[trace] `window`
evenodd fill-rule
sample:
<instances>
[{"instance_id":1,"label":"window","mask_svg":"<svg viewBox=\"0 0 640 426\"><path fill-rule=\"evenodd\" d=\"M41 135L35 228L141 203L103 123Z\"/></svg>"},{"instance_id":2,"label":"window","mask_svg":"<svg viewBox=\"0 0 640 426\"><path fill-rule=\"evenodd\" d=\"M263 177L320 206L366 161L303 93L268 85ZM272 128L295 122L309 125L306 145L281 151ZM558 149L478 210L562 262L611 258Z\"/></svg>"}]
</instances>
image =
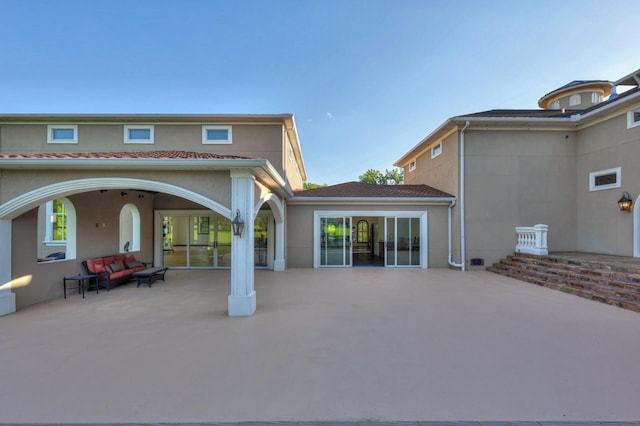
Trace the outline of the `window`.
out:
<instances>
[{"instance_id":1,"label":"window","mask_svg":"<svg viewBox=\"0 0 640 426\"><path fill-rule=\"evenodd\" d=\"M46 262L54 260L69 259L75 259L76 255L76 215L74 206L67 198L61 198L46 202L39 207L38 212L38 252L37 254L38 262Z\"/></svg>"},{"instance_id":2,"label":"window","mask_svg":"<svg viewBox=\"0 0 640 426\"><path fill-rule=\"evenodd\" d=\"M140 251L140 214L138 209L134 204L128 203L123 206L120 212L119 229L120 233L120 237L119 239L121 252L134 251Z\"/></svg>"},{"instance_id":3,"label":"window","mask_svg":"<svg viewBox=\"0 0 640 426\"><path fill-rule=\"evenodd\" d=\"M356 242L359 243L368 243L369 239L368 234L369 234L368 227L368 222L365 220L361 220L357 222Z\"/></svg>"},{"instance_id":4,"label":"window","mask_svg":"<svg viewBox=\"0 0 640 426\"><path fill-rule=\"evenodd\" d=\"M560 104L558 100L554 101L553 101L551 105L551 109L560 109Z\"/></svg>"},{"instance_id":5,"label":"window","mask_svg":"<svg viewBox=\"0 0 640 426\"><path fill-rule=\"evenodd\" d=\"M78 139L77 135L78 131L78 125L47 125L47 142L52 144L56 143L63 144L78 144Z\"/></svg>"},{"instance_id":6,"label":"window","mask_svg":"<svg viewBox=\"0 0 640 426\"><path fill-rule=\"evenodd\" d=\"M442 142L439 142L439 143L433 146L431 150L431 158L434 158L438 156L442 153Z\"/></svg>"},{"instance_id":7,"label":"window","mask_svg":"<svg viewBox=\"0 0 640 426\"><path fill-rule=\"evenodd\" d=\"M629 111L627 117L627 128L631 128L640 126L640 109L637 109L633 111Z\"/></svg>"},{"instance_id":8,"label":"window","mask_svg":"<svg viewBox=\"0 0 640 426\"><path fill-rule=\"evenodd\" d=\"M290 144L289 147L289 161L292 162L293 162L294 155L293 154L293 150Z\"/></svg>"},{"instance_id":9,"label":"window","mask_svg":"<svg viewBox=\"0 0 640 426\"><path fill-rule=\"evenodd\" d=\"M414 160L410 163L409 168L409 170L410 172L416 169L416 160Z\"/></svg>"},{"instance_id":10,"label":"window","mask_svg":"<svg viewBox=\"0 0 640 426\"><path fill-rule=\"evenodd\" d=\"M596 104L600 102L600 94L596 92L592 92L591 96L592 98L591 100L593 104Z\"/></svg>"},{"instance_id":11,"label":"window","mask_svg":"<svg viewBox=\"0 0 640 426\"><path fill-rule=\"evenodd\" d=\"M202 144L232 144L232 126L202 126Z\"/></svg>"},{"instance_id":12,"label":"window","mask_svg":"<svg viewBox=\"0 0 640 426\"><path fill-rule=\"evenodd\" d=\"M578 105L581 104L581 95L577 94L573 95L572 95L569 100L569 105L572 106Z\"/></svg>"},{"instance_id":13,"label":"window","mask_svg":"<svg viewBox=\"0 0 640 426\"><path fill-rule=\"evenodd\" d=\"M589 173L589 179L590 191L594 191L603 190L621 187L621 167L609 169Z\"/></svg>"},{"instance_id":14,"label":"window","mask_svg":"<svg viewBox=\"0 0 640 426\"><path fill-rule=\"evenodd\" d=\"M154 144L154 125L124 125L124 144Z\"/></svg>"}]
</instances>

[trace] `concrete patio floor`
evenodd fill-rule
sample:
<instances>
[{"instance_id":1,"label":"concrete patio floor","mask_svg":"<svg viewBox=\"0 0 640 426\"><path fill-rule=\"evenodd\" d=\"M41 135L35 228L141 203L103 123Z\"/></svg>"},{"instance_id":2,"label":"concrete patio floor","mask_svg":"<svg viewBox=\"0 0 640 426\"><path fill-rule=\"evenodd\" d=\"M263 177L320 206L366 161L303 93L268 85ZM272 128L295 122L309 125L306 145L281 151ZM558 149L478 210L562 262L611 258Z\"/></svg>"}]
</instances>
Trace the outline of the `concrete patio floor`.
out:
<instances>
[{"instance_id":1,"label":"concrete patio floor","mask_svg":"<svg viewBox=\"0 0 640 426\"><path fill-rule=\"evenodd\" d=\"M228 318L226 312L230 278L228 271L168 271L166 283L156 282L151 289L130 284L106 291L41 303L0 318L0 423L25 422L177 422L427 420L578 420L619 421L640 419L640 314L488 273L442 270L357 268L349 269L294 269L284 272L256 271L257 313L251 318Z\"/></svg>"}]
</instances>

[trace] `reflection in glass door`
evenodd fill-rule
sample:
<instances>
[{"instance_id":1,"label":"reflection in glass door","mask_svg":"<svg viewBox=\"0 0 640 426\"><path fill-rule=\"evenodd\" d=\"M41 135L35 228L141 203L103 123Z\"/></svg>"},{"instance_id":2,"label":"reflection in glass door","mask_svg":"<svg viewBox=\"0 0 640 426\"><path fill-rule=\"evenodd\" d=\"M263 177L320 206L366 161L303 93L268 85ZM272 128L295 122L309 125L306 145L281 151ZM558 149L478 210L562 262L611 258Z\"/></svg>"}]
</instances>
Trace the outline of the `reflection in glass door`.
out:
<instances>
[{"instance_id":1,"label":"reflection in glass door","mask_svg":"<svg viewBox=\"0 0 640 426\"><path fill-rule=\"evenodd\" d=\"M320 220L320 266L351 266L351 217L322 217Z\"/></svg>"},{"instance_id":2,"label":"reflection in glass door","mask_svg":"<svg viewBox=\"0 0 640 426\"><path fill-rule=\"evenodd\" d=\"M386 227L385 258L385 266L420 266L420 218L387 217L385 223Z\"/></svg>"},{"instance_id":3,"label":"reflection in glass door","mask_svg":"<svg viewBox=\"0 0 640 426\"><path fill-rule=\"evenodd\" d=\"M267 216L257 216L254 223L254 265L257 267L268 267L268 229L269 221Z\"/></svg>"},{"instance_id":4,"label":"reflection in glass door","mask_svg":"<svg viewBox=\"0 0 640 426\"><path fill-rule=\"evenodd\" d=\"M218 215L168 215L162 216L163 232L163 265L168 267L189 268L223 268L231 266L231 224L229 219Z\"/></svg>"}]
</instances>

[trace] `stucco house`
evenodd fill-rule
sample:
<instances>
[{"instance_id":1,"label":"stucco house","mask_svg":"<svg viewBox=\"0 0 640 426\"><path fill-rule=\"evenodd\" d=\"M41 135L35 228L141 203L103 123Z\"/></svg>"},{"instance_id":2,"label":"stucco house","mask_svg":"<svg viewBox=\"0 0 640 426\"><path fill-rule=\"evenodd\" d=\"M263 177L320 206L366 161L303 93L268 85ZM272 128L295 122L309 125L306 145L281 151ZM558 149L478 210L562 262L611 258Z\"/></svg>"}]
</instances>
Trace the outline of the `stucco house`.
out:
<instances>
[{"instance_id":1,"label":"stucco house","mask_svg":"<svg viewBox=\"0 0 640 426\"><path fill-rule=\"evenodd\" d=\"M449 118L395 163L405 170L405 185L378 186L352 182L304 191L306 171L293 115L249 115L7 114L0 116L0 316L48 299L63 297L62 279L82 272L82 260L125 253L153 262L154 266L181 269L231 269L229 316L248 316L255 312L254 269L259 268L282 271L286 268L359 267L480 268L516 251L516 227L548 224L548 247L555 251L583 251L640 257L640 210L621 211L617 204L623 193L640 195L640 169L634 163L640 156L640 70L615 81L574 81L543 96L536 110L494 110ZM239 218L245 225L239 236L232 232L232 223ZM616 86L629 89L616 95Z\"/></svg>"},{"instance_id":2,"label":"stucco house","mask_svg":"<svg viewBox=\"0 0 640 426\"><path fill-rule=\"evenodd\" d=\"M425 183L455 196L453 263L463 268L482 268L515 251L517 241L516 228L543 224L548 226L546 249L554 251L575 251L640 257L640 209L635 207L640 199L640 69L613 82L604 80L573 81L541 97L538 104L541 109L523 110L499 109L457 116L448 119L400 158L394 165L404 168L406 184ZM622 211L618 202L628 197L633 202L633 208Z\"/></svg>"}]
</instances>

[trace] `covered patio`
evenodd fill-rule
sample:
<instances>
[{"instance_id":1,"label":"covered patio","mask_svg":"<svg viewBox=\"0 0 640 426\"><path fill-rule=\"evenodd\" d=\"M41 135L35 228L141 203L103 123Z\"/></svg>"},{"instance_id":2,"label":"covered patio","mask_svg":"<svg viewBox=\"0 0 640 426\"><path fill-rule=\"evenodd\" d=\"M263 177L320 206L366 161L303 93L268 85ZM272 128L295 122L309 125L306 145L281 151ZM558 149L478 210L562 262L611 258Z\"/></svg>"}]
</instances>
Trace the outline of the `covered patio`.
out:
<instances>
[{"instance_id":1,"label":"covered patio","mask_svg":"<svg viewBox=\"0 0 640 426\"><path fill-rule=\"evenodd\" d=\"M150 288L127 284L108 292L89 292L84 300L78 294L33 305L0 320L0 423L21 422L159 422L363 420L632 420L640 418L640 314L484 272L461 273L443 269L401 269L355 268L351 269L290 269L284 272L255 271L258 310L253 317L229 319L227 312L230 271L169 270L166 283L157 282Z\"/></svg>"}]
</instances>

